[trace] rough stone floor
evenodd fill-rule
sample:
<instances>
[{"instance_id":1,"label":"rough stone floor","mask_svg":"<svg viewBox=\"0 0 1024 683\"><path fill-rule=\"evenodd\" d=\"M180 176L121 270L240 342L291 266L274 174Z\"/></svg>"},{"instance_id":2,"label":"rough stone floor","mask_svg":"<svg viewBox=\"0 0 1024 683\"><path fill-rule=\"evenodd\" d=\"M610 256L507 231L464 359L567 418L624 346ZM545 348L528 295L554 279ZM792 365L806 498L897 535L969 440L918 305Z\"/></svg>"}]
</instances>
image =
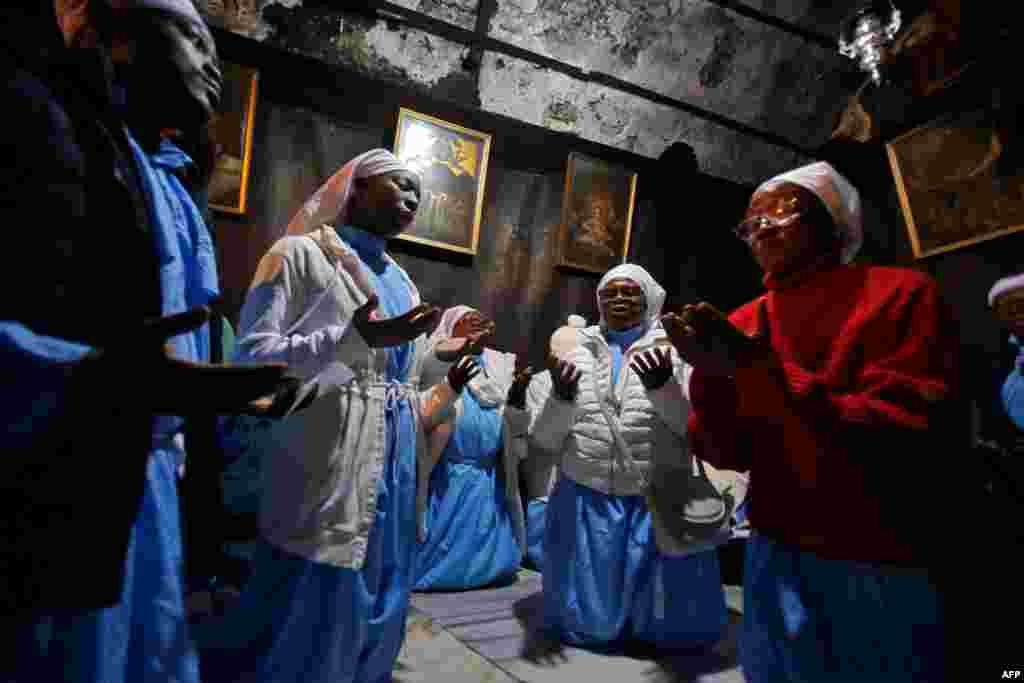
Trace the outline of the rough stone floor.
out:
<instances>
[{"instance_id":1,"label":"rough stone floor","mask_svg":"<svg viewBox=\"0 0 1024 683\"><path fill-rule=\"evenodd\" d=\"M726 594L730 617L725 638L710 652L661 656L650 653L601 654L573 648L555 649L538 637L541 574L523 569L514 584L506 587L461 593L414 594L407 630L407 636L394 672L394 683L602 683L606 681L625 683L742 683L744 679L736 663L735 651L736 631L742 611L742 592L739 586L726 586Z\"/></svg>"}]
</instances>

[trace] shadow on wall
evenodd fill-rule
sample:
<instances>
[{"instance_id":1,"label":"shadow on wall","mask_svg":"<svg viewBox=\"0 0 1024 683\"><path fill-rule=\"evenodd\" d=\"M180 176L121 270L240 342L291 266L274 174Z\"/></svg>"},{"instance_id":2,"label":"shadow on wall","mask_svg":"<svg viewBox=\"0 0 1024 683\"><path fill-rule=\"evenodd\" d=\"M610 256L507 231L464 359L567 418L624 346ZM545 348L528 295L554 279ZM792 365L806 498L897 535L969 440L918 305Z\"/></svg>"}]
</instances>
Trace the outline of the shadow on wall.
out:
<instances>
[{"instance_id":1,"label":"shadow on wall","mask_svg":"<svg viewBox=\"0 0 1024 683\"><path fill-rule=\"evenodd\" d=\"M697 159L691 146L678 141L667 148L658 161L655 177L648 182L657 212L657 241L664 258L664 282L668 295L665 310L676 310L684 304L706 301L727 312L755 297L762 289L760 272L744 244L735 237L731 229L741 220L752 190L739 184L699 173Z\"/></svg>"}]
</instances>

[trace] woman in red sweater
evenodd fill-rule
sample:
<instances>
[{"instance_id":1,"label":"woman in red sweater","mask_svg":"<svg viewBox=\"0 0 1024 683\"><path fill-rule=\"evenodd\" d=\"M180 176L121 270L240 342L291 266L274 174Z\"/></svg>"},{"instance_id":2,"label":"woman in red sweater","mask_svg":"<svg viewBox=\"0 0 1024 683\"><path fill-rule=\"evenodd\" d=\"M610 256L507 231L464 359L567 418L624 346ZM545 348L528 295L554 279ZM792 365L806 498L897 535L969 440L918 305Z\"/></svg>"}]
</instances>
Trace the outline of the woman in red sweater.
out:
<instances>
[{"instance_id":1,"label":"woman in red sweater","mask_svg":"<svg viewBox=\"0 0 1024 683\"><path fill-rule=\"evenodd\" d=\"M662 319L678 352L695 367L690 386L692 406L689 428L694 454L722 468L751 471L751 526L745 569L745 616L739 656L748 682L942 681L942 611L934 580L936 550L927 503L940 494L944 457L967 432L959 411L958 339L932 278L910 269L847 266L863 242L857 190L827 163L817 162L771 179L755 190L745 219L736 230L764 271L767 293L736 310L728 319L704 302Z\"/></svg>"}]
</instances>

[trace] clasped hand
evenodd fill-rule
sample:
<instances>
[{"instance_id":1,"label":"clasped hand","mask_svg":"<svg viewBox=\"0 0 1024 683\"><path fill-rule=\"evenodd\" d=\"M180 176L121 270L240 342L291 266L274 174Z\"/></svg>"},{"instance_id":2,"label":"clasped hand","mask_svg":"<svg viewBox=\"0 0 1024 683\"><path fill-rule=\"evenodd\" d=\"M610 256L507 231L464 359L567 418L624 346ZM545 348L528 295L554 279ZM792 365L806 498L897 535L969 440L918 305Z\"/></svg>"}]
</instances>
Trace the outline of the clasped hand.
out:
<instances>
[{"instance_id":1,"label":"clasped hand","mask_svg":"<svg viewBox=\"0 0 1024 683\"><path fill-rule=\"evenodd\" d=\"M710 304L702 303L684 306L680 314L667 314L660 319L673 345L682 358L696 368L713 375L732 377L738 368L749 364L761 355L771 353L769 317L766 305L762 299L757 312L757 333L752 336L748 336L732 324L727 317Z\"/></svg>"}]
</instances>

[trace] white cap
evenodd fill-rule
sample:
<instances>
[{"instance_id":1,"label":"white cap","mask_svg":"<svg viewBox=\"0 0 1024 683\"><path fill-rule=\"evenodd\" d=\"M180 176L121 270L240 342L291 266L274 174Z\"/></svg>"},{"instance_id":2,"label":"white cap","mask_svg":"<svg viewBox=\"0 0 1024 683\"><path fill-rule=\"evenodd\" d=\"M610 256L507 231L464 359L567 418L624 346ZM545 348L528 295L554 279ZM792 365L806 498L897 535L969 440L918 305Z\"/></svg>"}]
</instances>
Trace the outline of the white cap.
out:
<instances>
[{"instance_id":1,"label":"white cap","mask_svg":"<svg viewBox=\"0 0 1024 683\"><path fill-rule=\"evenodd\" d=\"M993 307L996 299L1003 294L1020 289L1024 289L1024 273L1011 276L1005 277L997 281L990 290L988 294L988 306Z\"/></svg>"},{"instance_id":2,"label":"white cap","mask_svg":"<svg viewBox=\"0 0 1024 683\"><path fill-rule=\"evenodd\" d=\"M763 183L755 190L754 195L768 191L783 183L791 183L804 188L816 195L828 210L840 233L842 240L841 258L843 263L851 262L863 244L862 210L859 193L854 186L829 163L821 161L797 168L774 177Z\"/></svg>"}]
</instances>

